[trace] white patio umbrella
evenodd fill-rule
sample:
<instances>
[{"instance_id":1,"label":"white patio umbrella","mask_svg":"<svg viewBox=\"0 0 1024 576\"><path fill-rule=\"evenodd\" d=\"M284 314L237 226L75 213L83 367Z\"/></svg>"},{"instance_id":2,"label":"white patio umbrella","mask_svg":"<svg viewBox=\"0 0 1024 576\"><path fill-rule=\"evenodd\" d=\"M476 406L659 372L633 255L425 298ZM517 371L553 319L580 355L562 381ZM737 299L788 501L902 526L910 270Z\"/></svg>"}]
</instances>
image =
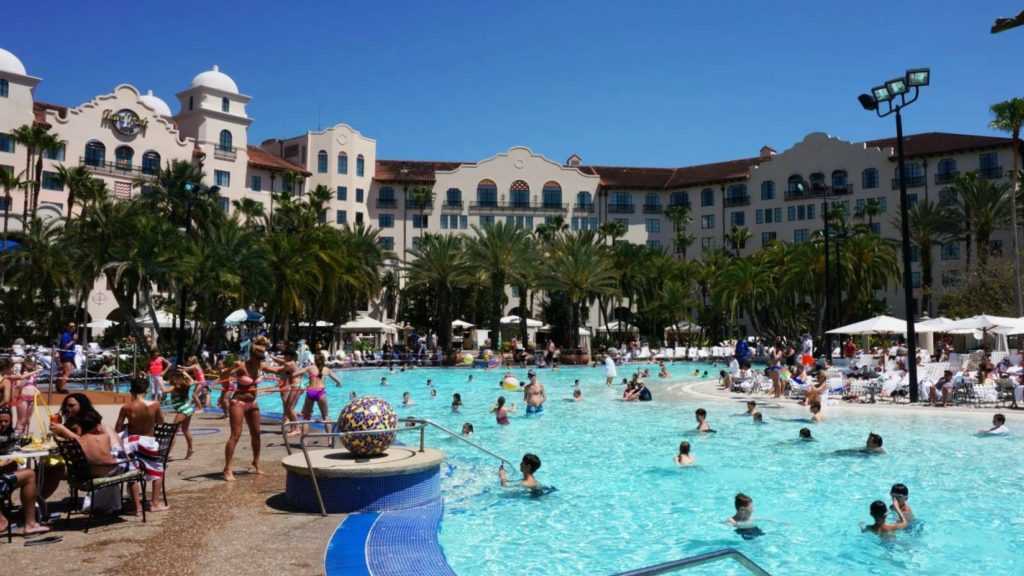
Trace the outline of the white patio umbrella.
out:
<instances>
[{"instance_id":1,"label":"white patio umbrella","mask_svg":"<svg viewBox=\"0 0 1024 576\"><path fill-rule=\"evenodd\" d=\"M475 326L475 325L465 321L457 319L451 323L452 328L471 328Z\"/></svg>"},{"instance_id":2,"label":"white patio umbrella","mask_svg":"<svg viewBox=\"0 0 1024 576\"><path fill-rule=\"evenodd\" d=\"M500 324L520 324L520 317L516 315L510 315L500 319ZM527 327L534 328L538 328L544 324L537 320L527 318L526 323Z\"/></svg>"},{"instance_id":3,"label":"white patio umbrella","mask_svg":"<svg viewBox=\"0 0 1024 576\"><path fill-rule=\"evenodd\" d=\"M315 321L315 327L319 327L321 328L326 327L330 327L334 325L332 322L321 320ZM309 322L300 322L299 325L301 327L307 327L311 326Z\"/></svg>"},{"instance_id":4,"label":"white patio umbrella","mask_svg":"<svg viewBox=\"0 0 1024 576\"><path fill-rule=\"evenodd\" d=\"M955 322L955 321L945 317L939 317L922 321L915 324L915 331L918 333L931 333L938 332L943 333L949 331L949 326Z\"/></svg>"},{"instance_id":5,"label":"white patio umbrella","mask_svg":"<svg viewBox=\"0 0 1024 576\"><path fill-rule=\"evenodd\" d=\"M681 321L673 325L667 326L665 329L665 333L670 333L675 332L685 334L698 333L702 330L700 326L686 321Z\"/></svg>"},{"instance_id":6,"label":"white patio umbrella","mask_svg":"<svg viewBox=\"0 0 1024 576\"><path fill-rule=\"evenodd\" d=\"M354 333L383 333L392 334L396 333L395 328L378 320L368 317L359 317L340 326L341 332Z\"/></svg>"},{"instance_id":7,"label":"white patio umbrella","mask_svg":"<svg viewBox=\"0 0 1024 576\"><path fill-rule=\"evenodd\" d=\"M102 329L104 330L120 323L115 321L104 319L96 320L85 324L85 327L90 328Z\"/></svg>"},{"instance_id":8,"label":"white patio umbrella","mask_svg":"<svg viewBox=\"0 0 1024 576\"><path fill-rule=\"evenodd\" d=\"M639 332L638 326L632 325L627 325L626 323L616 320L598 328L598 331L611 333L612 332L626 331L631 332Z\"/></svg>"},{"instance_id":9,"label":"white patio umbrella","mask_svg":"<svg viewBox=\"0 0 1024 576\"><path fill-rule=\"evenodd\" d=\"M883 315L827 331L830 334L868 334L891 333L906 333L906 321L890 316Z\"/></svg>"},{"instance_id":10,"label":"white patio umbrella","mask_svg":"<svg viewBox=\"0 0 1024 576\"><path fill-rule=\"evenodd\" d=\"M178 317L166 311L160 310L156 312L156 318L160 328L172 328L177 327ZM136 318L136 323L143 328L156 328L152 321L151 317L148 313ZM190 327L192 324L190 320L186 319L185 325Z\"/></svg>"}]
</instances>

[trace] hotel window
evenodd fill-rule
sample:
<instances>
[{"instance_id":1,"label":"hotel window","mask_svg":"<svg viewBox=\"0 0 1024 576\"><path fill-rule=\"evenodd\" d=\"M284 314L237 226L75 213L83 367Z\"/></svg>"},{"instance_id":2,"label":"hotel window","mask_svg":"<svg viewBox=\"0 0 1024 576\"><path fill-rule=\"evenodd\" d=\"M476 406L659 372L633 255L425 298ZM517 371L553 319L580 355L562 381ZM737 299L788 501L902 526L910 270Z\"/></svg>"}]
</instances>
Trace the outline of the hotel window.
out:
<instances>
[{"instance_id":1,"label":"hotel window","mask_svg":"<svg viewBox=\"0 0 1024 576\"><path fill-rule=\"evenodd\" d=\"M443 230L447 230L449 225L449 220L447 215L442 215L439 217L440 227Z\"/></svg>"},{"instance_id":2,"label":"hotel window","mask_svg":"<svg viewBox=\"0 0 1024 576\"><path fill-rule=\"evenodd\" d=\"M326 224L328 212L325 208L318 213L317 218L319 223L322 224Z\"/></svg>"},{"instance_id":3,"label":"hotel window","mask_svg":"<svg viewBox=\"0 0 1024 576\"><path fill-rule=\"evenodd\" d=\"M533 229L533 216L510 216L512 215L506 217L506 222L514 224L517 228L531 230Z\"/></svg>"},{"instance_id":4,"label":"hotel window","mask_svg":"<svg viewBox=\"0 0 1024 576\"><path fill-rule=\"evenodd\" d=\"M219 200L220 208L223 213L227 214L229 213L230 203L228 198L221 197Z\"/></svg>"},{"instance_id":5,"label":"hotel window","mask_svg":"<svg viewBox=\"0 0 1024 576\"><path fill-rule=\"evenodd\" d=\"M749 203L749 197L746 185L733 185L728 187L726 194L727 205L729 204L736 205L744 203Z\"/></svg>"},{"instance_id":6,"label":"hotel window","mask_svg":"<svg viewBox=\"0 0 1024 576\"><path fill-rule=\"evenodd\" d=\"M647 240L646 243L647 248L651 250L661 252L661 244L659 240Z\"/></svg>"},{"instance_id":7,"label":"hotel window","mask_svg":"<svg viewBox=\"0 0 1024 576\"><path fill-rule=\"evenodd\" d=\"M768 246L771 242L775 241L777 237L776 232L771 231L769 232L762 232L761 236L761 240L762 246Z\"/></svg>"},{"instance_id":8,"label":"hotel window","mask_svg":"<svg viewBox=\"0 0 1024 576\"><path fill-rule=\"evenodd\" d=\"M706 251L715 248L716 242L714 237L703 237L701 240L701 244L702 250Z\"/></svg>"},{"instance_id":9,"label":"hotel window","mask_svg":"<svg viewBox=\"0 0 1024 576\"><path fill-rule=\"evenodd\" d=\"M626 192L615 192L611 194L609 205L609 212L614 213L629 213L633 211L633 207L631 195Z\"/></svg>"},{"instance_id":10,"label":"hotel window","mask_svg":"<svg viewBox=\"0 0 1024 576\"><path fill-rule=\"evenodd\" d=\"M648 233L660 233L660 219L645 219L645 231Z\"/></svg>"},{"instance_id":11,"label":"hotel window","mask_svg":"<svg viewBox=\"0 0 1024 576\"><path fill-rule=\"evenodd\" d=\"M363 202L364 200L364 191L361 187L356 189L355 200L357 202Z\"/></svg>"},{"instance_id":12,"label":"hotel window","mask_svg":"<svg viewBox=\"0 0 1024 576\"><path fill-rule=\"evenodd\" d=\"M188 103L188 108L190 111L194 109L194 97L190 95Z\"/></svg>"},{"instance_id":13,"label":"hotel window","mask_svg":"<svg viewBox=\"0 0 1024 576\"><path fill-rule=\"evenodd\" d=\"M862 189L874 189L879 187L879 173L877 169L873 168L869 168L862 171Z\"/></svg>"},{"instance_id":14,"label":"hotel window","mask_svg":"<svg viewBox=\"0 0 1024 576\"><path fill-rule=\"evenodd\" d=\"M939 193L939 204L944 207L951 208L956 206L958 201L958 192L953 188L947 188L942 189Z\"/></svg>"},{"instance_id":15,"label":"hotel window","mask_svg":"<svg viewBox=\"0 0 1024 576\"><path fill-rule=\"evenodd\" d=\"M460 229L464 229L463 230L468 228L468 216L464 215L459 215L459 221ZM454 220L454 215L453 218Z\"/></svg>"},{"instance_id":16,"label":"hotel window","mask_svg":"<svg viewBox=\"0 0 1024 576\"><path fill-rule=\"evenodd\" d=\"M10 134L0 133L0 152L15 153L15 143L12 136Z\"/></svg>"},{"instance_id":17,"label":"hotel window","mask_svg":"<svg viewBox=\"0 0 1024 576\"><path fill-rule=\"evenodd\" d=\"M711 188L706 188L701 191L701 206L704 207L714 206L714 190Z\"/></svg>"},{"instance_id":18,"label":"hotel window","mask_svg":"<svg viewBox=\"0 0 1024 576\"><path fill-rule=\"evenodd\" d=\"M215 185L222 187L230 187L230 172L226 171L218 170L214 170L215 181Z\"/></svg>"},{"instance_id":19,"label":"hotel window","mask_svg":"<svg viewBox=\"0 0 1024 576\"><path fill-rule=\"evenodd\" d=\"M495 219L493 215L485 215L480 217L480 225L483 226L488 225L492 225L495 223Z\"/></svg>"},{"instance_id":20,"label":"hotel window","mask_svg":"<svg viewBox=\"0 0 1024 576\"><path fill-rule=\"evenodd\" d=\"M477 205L484 207L493 207L497 205L497 186L492 180L486 179L481 181L480 181L477 187Z\"/></svg>"},{"instance_id":21,"label":"hotel window","mask_svg":"<svg viewBox=\"0 0 1024 576\"><path fill-rule=\"evenodd\" d=\"M798 195L802 193L801 187L803 184L803 180L801 175L795 174L789 177L787 181L787 194L796 194Z\"/></svg>"},{"instance_id":22,"label":"hotel window","mask_svg":"<svg viewBox=\"0 0 1024 576\"><path fill-rule=\"evenodd\" d=\"M509 190L511 206L521 208L529 206L529 199L530 189L528 184L522 180L516 180L512 182Z\"/></svg>"},{"instance_id":23,"label":"hotel window","mask_svg":"<svg viewBox=\"0 0 1024 576\"><path fill-rule=\"evenodd\" d=\"M807 241L810 236L809 229L795 229L794 232L794 243L802 243Z\"/></svg>"},{"instance_id":24,"label":"hotel window","mask_svg":"<svg viewBox=\"0 0 1024 576\"><path fill-rule=\"evenodd\" d=\"M715 217L712 213L708 215L703 215L701 218L701 229L710 229L714 228L715 222Z\"/></svg>"},{"instance_id":25,"label":"hotel window","mask_svg":"<svg viewBox=\"0 0 1024 576\"><path fill-rule=\"evenodd\" d=\"M956 160L951 158L947 158L939 161L938 166L938 173L941 179L942 179L947 183L951 181L955 177L957 170Z\"/></svg>"},{"instance_id":26,"label":"hotel window","mask_svg":"<svg viewBox=\"0 0 1024 576\"><path fill-rule=\"evenodd\" d=\"M0 97L7 98L9 94L9 82L5 79L0 79Z\"/></svg>"},{"instance_id":27,"label":"hotel window","mask_svg":"<svg viewBox=\"0 0 1024 576\"><path fill-rule=\"evenodd\" d=\"M260 192L262 187L261 184L261 177L254 175L251 179L251 190L255 192Z\"/></svg>"},{"instance_id":28,"label":"hotel window","mask_svg":"<svg viewBox=\"0 0 1024 576\"><path fill-rule=\"evenodd\" d=\"M562 188L557 182L549 181L544 184L542 191L542 200L544 208L553 208L560 209L562 206Z\"/></svg>"},{"instance_id":29,"label":"hotel window","mask_svg":"<svg viewBox=\"0 0 1024 576\"><path fill-rule=\"evenodd\" d=\"M959 284L963 281L963 271L955 270L942 271L941 283L943 287L955 286Z\"/></svg>"},{"instance_id":30,"label":"hotel window","mask_svg":"<svg viewBox=\"0 0 1024 576\"><path fill-rule=\"evenodd\" d=\"M347 201L347 186L338 186L336 190L336 199L339 201Z\"/></svg>"},{"instance_id":31,"label":"hotel window","mask_svg":"<svg viewBox=\"0 0 1024 576\"><path fill-rule=\"evenodd\" d=\"M593 208L593 203L592 196L588 191L582 191L577 194L576 203L577 203L576 208L582 210L589 210Z\"/></svg>"},{"instance_id":32,"label":"hotel window","mask_svg":"<svg viewBox=\"0 0 1024 576\"><path fill-rule=\"evenodd\" d=\"M233 151L233 139L232 135L230 131L225 129L226 130L221 130L219 134L218 149L222 151Z\"/></svg>"},{"instance_id":33,"label":"hotel window","mask_svg":"<svg viewBox=\"0 0 1024 576\"><path fill-rule=\"evenodd\" d=\"M51 149L44 150L43 157L50 160L61 161L61 162L65 161L65 157L66 153L65 150L66 146L62 143L59 147Z\"/></svg>"},{"instance_id":34,"label":"hotel window","mask_svg":"<svg viewBox=\"0 0 1024 576\"><path fill-rule=\"evenodd\" d=\"M393 208L397 206L396 194L394 188L387 186L382 188L378 192L378 199L377 206L383 208Z\"/></svg>"},{"instance_id":35,"label":"hotel window","mask_svg":"<svg viewBox=\"0 0 1024 576\"><path fill-rule=\"evenodd\" d=\"M915 263L919 262L920 256L920 251L918 246L912 244L911 249L911 263Z\"/></svg>"},{"instance_id":36,"label":"hotel window","mask_svg":"<svg viewBox=\"0 0 1024 576\"><path fill-rule=\"evenodd\" d=\"M317 171L322 174L326 174L328 170L328 155L326 151L322 150L318 152L317 159Z\"/></svg>"},{"instance_id":37,"label":"hotel window","mask_svg":"<svg viewBox=\"0 0 1024 576\"><path fill-rule=\"evenodd\" d=\"M782 222L782 209L781 207L777 207L772 210L774 210L774 214L773 221L777 223Z\"/></svg>"},{"instance_id":38,"label":"hotel window","mask_svg":"<svg viewBox=\"0 0 1024 576\"><path fill-rule=\"evenodd\" d=\"M959 260L961 256L961 245L959 241L954 241L941 244L940 255L941 260L945 261L952 260Z\"/></svg>"},{"instance_id":39,"label":"hotel window","mask_svg":"<svg viewBox=\"0 0 1024 576\"><path fill-rule=\"evenodd\" d=\"M345 210L336 210L336 224L343 225L347 224L347 214Z\"/></svg>"},{"instance_id":40,"label":"hotel window","mask_svg":"<svg viewBox=\"0 0 1024 576\"><path fill-rule=\"evenodd\" d=\"M388 237L380 236L377 240L378 245L382 250L386 250L390 251L394 250L394 244L395 246L394 238L389 236Z\"/></svg>"},{"instance_id":41,"label":"hotel window","mask_svg":"<svg viewBox=\"0 0 1024 576\"><path fill-rule=\"evenodd\" d=\"M346 175L348 172L348 158L346 153L340 152L337 158L337 173L341 175Z\"/></svg>"},{"instance_id":42,"label":"hotel window","mask_svg":"<svg viewBox=\"0 0 1024 576\"><path fill-rule=\"evenodd\" d=\"M656 193L650 193L645 195L644 206L643 208L646 213L661 213L661 204L659 195Z\"/></svg>"},{"instance_id":43,"label":"hotel window","mask_svg":"<svg viewBox=\"0 0 1024 576\"><path fill-rule=\"evenodd\" d=\"M142 173L150 175L155 175L159 173L161 165L161 157L156 151L146 151L142 157Z\"/></svg>"},{"instance_id":44,"label":"hotel window","mask_svg":"<svg viewBox=\"0 0 1024 576\"><path fill-rule=\"evenodd\" d=\"M42 172L41 185L41 189L62 191L64 188L57 172L44 171Z\"/></svg>"},{"instance_id":45,"label":"hotel window","mask_svg":"<svg viewBox=\"0 0 1024 576\"><path fill-rule=\"evenodd\" d=\"M670 206L676 206L680 205L689 206L690 202L688 192L684 191L678 191L672 193L670 197Z\"/></svg>"},{"instance_id":46,"label":"hotel window","mask_svg":"<svg viewBox=\"0 0 1024 576\"><path fill-rule=\"evenodd\" d=\"M730 213L730 222L731 226L738 226L740 227L745 226L745 211L736 211Z\"/></svg>"},{"instance_id":47,"label":"hotel window","mask_svg":"<svg viewBox=\"0 0 1024 576\"><path fill-rule=\"evenodd\" d=\"M921 271L912 271L912 288L917 289L921 288Z\"/></svg>"},{"instance_id":48,"label":"hotel window","mask_svg":"<svg viewBox=\"0 0 1024 576\"><path fill-rule=\"evenodd\" d=\"M913 207L918 201L918 193L907 193L907 205L908 209Z\"/></svg>"},{"instance_id":49,"label":"hotel window","mask_svg":"<svg viewBox=\"0 0 1024 576\"><path fill-rule=\"evenodd\" d=\"M229 112L230 110L230 102L228 98L226 97L222 97L221 106L221 111L225 113Z\"/></svg>"},{"instance_id":50,"label":"hotel window","mask_svg":"<svg viewBox=\"0 0 1024 576\"><path fill-rule=\"evenodd\" d=\"M355 222L357 226L362 226L364 221L364 214L361 212L356 212L355 215Z\"/></svg>"},{"instance_id":51,"label":"hotel window","mask_svg":"<svg viewBox=\"0 0 1024 576\"><path fill-rule=\"evenodd\" d=\"M874 222L870 224L870 228L872 233L877 236L880 236L881 231L881 227L880 223Z\"/></svg>"},{"instance_id":52,"label":"hotel window","mask_svg":"<svg viewBox=\"0 0 1024 576\"><path fill-rule=\"evenodd\" d=\"M808 204L806 209L807 219L812 221L815 217L815 212L816 208L814 204ZM844 205L844 213L849 213L849 209Z\"/></svg>"},{"instance_id":53,"label":"hotel window","mask_svg":"<svg viewBox=\"0 0 1024 576\"><path fill-rule=\"evenodd\" d=\"M115 149L115 164L118 169L127 171L131 170L134 153L133 149L128 146L120 146Z\"/></svg>"},{"instance_id":54,"label":"hotel window","mask_svg":"<svg viewBox=\"0 0 1024 576\"><path fill-rule=\"evenodd\" d=\"M832 185L833 189L845 189L848 184L848 175L846 170L834 170L831 175Z\"/></svg>"},{"instance_id":55,"label":"hotel window","mask_svg":"<svg viewBox=\"0 0 1024 576\"><path fill-rule=\"evenodd\" d=\"M428 215L413 214L412 223L412 227L415 229L423 229L428 227Z\"/></svg>"},{"instance_id":56,"label":"hotel window","mask_svg":"<svg viewBox=\"0 0 1024 576\"><path fill-rule=\"evenodd\" d=\"M462 191L458 188L449 188L446 192L445 206L456 207L462 207Z\"/></svg>"},{"instance_id":57,"label":"hotel window","mask_svg":"<svg viewBox=\"0 0 1024 576\"><path fill-rule=\"evenodd\" d=\"M885 196L881 196L876 198L879 203L881 213L886 213L887 211L887 199Z\"/></svg>"},{"instance_id":58,"label":"hotel window","mask_svg":"<svg viewBox=\"0 0 1024 576\"><path fill-rule=\"evenodd\" d=\"M796 207L794 206L788 206L787 209L787 221L793 222L792 221L796 220Z\"/></svg>"},{"instance_id":59,"label":"hotel window","mask_svg":"<svg viewBox=\"0 0 1024 576\"><path fill-rule=\"evenodd\" d=\"M755 212L755 224L765 224L765 219L764 210L758 208ZM771 212L769 208L769 213Z\"/></svg>"},{"instance_id":60,"label":"hotel window","mask_svg":"<svg viewBox=\"0 0 1024 576\"><path fill-rule=\"evenodd\" d=\"M761 201L767 201L775 199L775 186L774 181L770 180L762 182L761 187Z\"/></svg>"},{"instance_id":61,"label":"hotel window","mask_svg":"<svg viewBox=\"0 0 1024 576\"><path fill-rule=\"evenodd\" d=\"M394 227L394 214L379 214L378 217L378 227L382 229L390 228Z\"/></svg>"},{"instance_id":62,"label":"hotel window","mask_svg":"<svg viewBox=\"0 0 1024 576\"><path fill-rule=\"evenodd\" d=\"M356 164L356 177L364 177L364 163L365 163L363 155L357 155Z\"/></svg>"},{"instance_id":63,"label":"hotel window","mask_svg":"<svg viewBox=\"0 0 1024 576\"><path fill-rule=\"evenodd\" d=\"M823 190L825 186L825 175L821 172L813 172L809 178L810 182L811 190Z\"/></svg>"}]
</instances>

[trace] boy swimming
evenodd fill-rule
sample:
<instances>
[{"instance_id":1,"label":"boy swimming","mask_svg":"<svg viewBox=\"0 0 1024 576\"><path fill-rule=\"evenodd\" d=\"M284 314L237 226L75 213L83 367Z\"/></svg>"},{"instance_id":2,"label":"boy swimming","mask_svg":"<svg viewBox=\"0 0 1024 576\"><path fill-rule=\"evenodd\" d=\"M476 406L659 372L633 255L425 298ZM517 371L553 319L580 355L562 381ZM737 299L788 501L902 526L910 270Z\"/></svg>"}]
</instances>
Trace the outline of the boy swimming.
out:
<instances>
[{"instance_id":1,"label":"boy swimming","mask_svg":"<svg viewBox=\"0 0 1024 576\"><path fill-rule=\"evenodd\" d=\"M518 485L533 490L538 490L542 488L534 476L535 472L540 468L541 462L538 456L527 452L523 457L519 467L524 479ZM499 476L500 482L503 487L508 486L508 481L503 462L499 468Z\"/></svg>"},{"instance_id":2,"label":"boy swimming","mask_svg":"<svg viewBox=\"0 0 1024 576\"><path fill-rule=\"evenodd\" d=\"M752 517L754 509L752 498L742 493L737 493L734 499L735 514L729 518L725 520L726 524L737 527L736 532L746 540L755 538L764 534L762 530L752 522L754 522Z\"/></svg>"},{"instance_id":3,"label":"boy swimming","mask_svg":"<svg viewBox=\"0 0 1024 576\"><path fill-rule=\"evenodd\" d=\"M861 527L863 531L869 531L879 535L883 535L890 534L897 530L904 529L909 525L895 499L892 504L899 518L898 522L891 524L885 522L888 511L886 504L880 500L873 501L870 507L870 514L874 520L873 524Z\"/></svg>"},{"instance_id":4,"label":"boy swimming","mask_svg":"<svg viewBox=\"0 0 1024 576\"><path fill-rule=\"evenodd\" d=\"M914 521L913 513L911 508L907 503L909 496L909 492L908 487L901 483L897 483L892 486L890 490L890 495L894 503L889 508L895 512L901 513L908 524Z\"/></svg>"},{"instance_id":5,"label":"boy swimming","mask_svg":"<svg viewBox=\"0 0 1024 576\"><path fill-rule=\"evenodd\" d=\"M697 431L704 433L711 433L716 432L709 425L706 420L707 414L706 409L700 408L695 411L695 415L697 423Z\"/></svg>"}]
</instances>

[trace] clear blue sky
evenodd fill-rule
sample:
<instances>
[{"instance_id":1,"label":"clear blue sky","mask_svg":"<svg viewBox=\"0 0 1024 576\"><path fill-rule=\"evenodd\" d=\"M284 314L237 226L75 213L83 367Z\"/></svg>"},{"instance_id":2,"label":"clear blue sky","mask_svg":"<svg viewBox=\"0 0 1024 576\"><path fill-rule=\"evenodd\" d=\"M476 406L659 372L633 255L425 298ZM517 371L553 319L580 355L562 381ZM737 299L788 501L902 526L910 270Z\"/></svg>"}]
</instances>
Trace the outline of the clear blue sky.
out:
<instances>
[{"instance_id":1,"label":"clear blue sky","mask_svg":"<svg viewBox=\"0 0 1024 576\"><path fill-rule=\"evenodd\" d=\"M783 151L811 131L823 131L852 141L893 135L893 120L879 120L861 109L855 96L910 67L931 66L934 82L905 114L906 132L941 131L987 134L991 103L1024 94L1024 27L993 36L987 31L997 16L1011 16L1024 8L1024 1L912 0L883 3L815 0L759 1L440 1L352 2L348 1L130 2L115 0L92 5L8 2L0 46L19 55L32 75L44 77L37 99L74 106L121 83L152 90L178 112L175 93L187 87L193 75L218 63L252 99L250 143L295 134L344 121L377 141L379 158L476 161L521 144L560 162L574 152L593 165L679 166L755 155L764 143Z\"/></svg>"}]
</instances>

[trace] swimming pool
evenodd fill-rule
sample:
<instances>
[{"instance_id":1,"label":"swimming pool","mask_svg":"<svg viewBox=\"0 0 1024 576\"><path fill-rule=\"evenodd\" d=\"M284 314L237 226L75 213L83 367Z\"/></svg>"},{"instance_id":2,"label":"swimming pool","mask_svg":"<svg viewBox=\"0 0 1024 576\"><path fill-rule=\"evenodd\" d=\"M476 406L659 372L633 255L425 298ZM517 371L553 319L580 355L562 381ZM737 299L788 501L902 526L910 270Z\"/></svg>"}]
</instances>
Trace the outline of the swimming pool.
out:
<instances>
[{"instance_id":1,"label":"swimming pool","mask_svg":"<svg viewBox=\"0 0 1024 576\"><path fill-rule=\"evenodd\" d=\"M658 393L665 384L651 377L654 403L617 403L622 387L605 388L603 367L539 371L550 397L543 416L524 416L520 394L496 389L501 372L464 369L420 369L403 373L369 370L342 372L344 388L331 388L331 413L336 414L350 391L383 397L394 403L400 415L430 418L457 430L465 421L475 424L475 440L516 462L525 451L537 453L543 462L537 479L558 489L538 499L498 487L496 461L455 440L428 432L428 443L447 452L450 469L443 486L446 509L439 540L451 565L458 574L607 574L733 546L774 574L887 574L913 571L924 574L1009 574L1024 571L1015 543L1024 538L1024 514L1018 510L1024 487L1017 475L1024 448L1021 438L977 438L971 434L991 418L986 412L959 417L939 412L884 414L848 411L812 428L818 442L796 443L797 430L807 424L789 421L800 414L788 410L765 408L767 425L757 427L738 415L743 406L729 402L703 402L717 435L693 435L695 403L669 403ZM868 507L874 499L888 500L888 488L897 481L907 485L919 526L889 542L859 531L858 521L869 521ZM741 491L753 497L765 536L746 542L721 521L733 513L733 496ZM875 457L833 456L832 450L861 446L870 430L882 434L889 454ZM488 409L500 393L521 406L508 427L498 427ZM672 459L681 440L690 440L699 465L689 469L676 468ZM743 574L736 564L720 563L685 574ZM574 379L581 379L585 401L566 402ZM692 373L695 365L670 365L676 381ZM461 393L464 404L460 414L449 412L453 392ZM404 391L410 391L416 406L400 407ZM433 379L438 397L430 398L426 379ZM266 399L263 407L274 410L274 400ZM387 375L389 386L380 386L380 377Z\"/></svg>"}]
</instances>

